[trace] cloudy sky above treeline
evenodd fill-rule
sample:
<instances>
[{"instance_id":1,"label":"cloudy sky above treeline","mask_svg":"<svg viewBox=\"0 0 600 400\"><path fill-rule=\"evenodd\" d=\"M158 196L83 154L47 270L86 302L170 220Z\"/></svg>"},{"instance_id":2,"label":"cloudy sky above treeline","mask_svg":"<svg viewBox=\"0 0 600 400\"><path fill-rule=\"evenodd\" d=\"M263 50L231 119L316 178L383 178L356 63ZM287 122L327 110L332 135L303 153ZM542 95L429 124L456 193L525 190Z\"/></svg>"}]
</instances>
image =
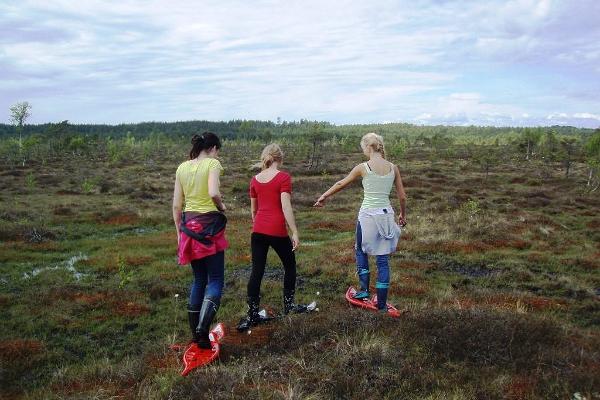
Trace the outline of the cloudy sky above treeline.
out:
<instances>
[{"instance_id":1,"label":"cloudy sky above treeline","mask_svg":"<svg viewBox=\"0 0 600 400\"><path fill-rule=\"evenodd\" d=\"M0 1L0 122L9 122L9 106L18 101L28 101L33 105L31 123L69 120L75 123L109 123L203 119L319 120L337 123L403 122L428 124L519 126L526 125L569 125L594 128L600 125L600 0L517 0L505 1L447 0L365 1L323 0L273 1L53 0L45 1Z\"/></svg>"}]
</instances>

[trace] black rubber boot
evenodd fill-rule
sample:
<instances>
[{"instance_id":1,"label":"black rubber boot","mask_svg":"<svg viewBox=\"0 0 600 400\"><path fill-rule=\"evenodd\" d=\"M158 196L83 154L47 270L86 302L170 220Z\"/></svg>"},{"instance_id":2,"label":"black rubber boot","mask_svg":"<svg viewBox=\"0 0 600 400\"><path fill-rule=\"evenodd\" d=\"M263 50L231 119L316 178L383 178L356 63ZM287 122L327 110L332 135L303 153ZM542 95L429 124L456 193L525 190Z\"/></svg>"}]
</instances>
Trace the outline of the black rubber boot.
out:
<instances>
[{"instance_id":1,"label":"black rubber boot","mask_svg":"<svg viewBox=\"0 0 600 400\"><path fill-rule=\"evenodd\" d=\"M200 314L201 306L196 306L188 305L188 320L190 328L192 335L192 342L198 343L198 337L196 331L196 329L199 323L199 316Z\"/></svg>"},{"instance_id":2,"label":"black rubber boot","mask_svg":"<svg viewBox=\"0 0 600 400\"><path fill-rule=\"evenodd\" d=\"M198 347L208 349L212 348L209 338L209 334L210 326L216 314L220 304L220 300L212 296L205 296L199 315L199 321L196 329Z\"/></svg>"},{"instance_id":3,"label":"black rubber boot","mask_svg":"<svg viewBox=\"0 0 600 400\"><path fill-rule=\"evenodd\" d=\"M291 291L293 292L284 293L284 314L286 315L290 313L303 313L308 311L307 307L308 306L304 305L295 304L294 299L295 292Z\"/></svg>"},{"instance_id":4,"label":"black rubber boot","mask_svg":"<svg viewBox=\"0 0 600 400\"><path fill-rule=\"evenodd\" d=\"M260 321L259 312L260 297L248 297L247 301L248 307L247 316L241 319L237 327L238 331L242 332L247 330L253 326L257 325Z\"/></svg>"}]
</instances>

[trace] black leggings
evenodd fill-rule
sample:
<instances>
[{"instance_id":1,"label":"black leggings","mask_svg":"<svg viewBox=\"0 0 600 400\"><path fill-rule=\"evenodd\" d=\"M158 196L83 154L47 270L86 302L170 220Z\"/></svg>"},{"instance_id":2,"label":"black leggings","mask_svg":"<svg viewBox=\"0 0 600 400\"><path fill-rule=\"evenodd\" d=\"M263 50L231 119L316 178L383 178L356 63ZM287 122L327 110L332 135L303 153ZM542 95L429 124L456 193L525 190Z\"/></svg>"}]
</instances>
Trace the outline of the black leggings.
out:
<instances>
[{"instance_id":1,"label":"black leggings","mask_svg":"<svg viewBox=\"0 0 600 400\"><path fill-rule=\"evenodd\" d=\"M252 270L247 288L249 297L256 297L260 296L260 288L266 264L268 250L270 245L274 249L282 262L284 269L284 294L289 295L295 291L296 275L296 264L295 255L292 250L293 246L289 237L279 237L253 232L251 236L252 264Z\"/></svg>"}]
</instances>

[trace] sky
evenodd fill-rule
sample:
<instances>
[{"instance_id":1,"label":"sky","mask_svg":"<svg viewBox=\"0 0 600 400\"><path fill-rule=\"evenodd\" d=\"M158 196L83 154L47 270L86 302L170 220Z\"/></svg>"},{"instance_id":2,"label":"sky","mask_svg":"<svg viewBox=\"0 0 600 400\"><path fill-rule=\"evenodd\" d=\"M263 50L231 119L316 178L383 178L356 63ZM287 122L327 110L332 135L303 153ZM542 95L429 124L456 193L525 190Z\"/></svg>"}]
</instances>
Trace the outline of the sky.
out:
<instances>
[{"instance_id":1,"label":"sky","mask_svg":"<svg viewBox=\"0 0 600 400\"><path fill-rule=\"evenodd\" d=\"M600 128L600 0L413 0L401 1L317 0L286 1L84 0L0 0L0 122L10 123L9 105L25 100L32 104L31 124L67 120L76 123L117 123L154 121L257 119L262 120L318 120L340 124L400 122L428 125L441 124L511 126L560 125Z\"/></svg>"}]
</instances>

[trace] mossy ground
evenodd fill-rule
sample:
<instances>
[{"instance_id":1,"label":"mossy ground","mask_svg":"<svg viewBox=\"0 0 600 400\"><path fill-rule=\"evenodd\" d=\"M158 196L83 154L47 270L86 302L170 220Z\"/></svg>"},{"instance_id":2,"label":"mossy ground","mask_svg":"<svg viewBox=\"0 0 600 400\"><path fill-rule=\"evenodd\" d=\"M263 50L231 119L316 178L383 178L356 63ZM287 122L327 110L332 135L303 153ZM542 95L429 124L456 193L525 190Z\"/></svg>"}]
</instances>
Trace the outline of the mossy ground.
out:
<instances>
[{"instance_id":1,"label":"mossy ground","mask_svg":"<svg viewBox=\"0 0 600 400\"><path fill-rule=\"evenodd\" d=\"M73 158L3 170L0 174L0 320L0 398L141 398L145 399L192 398L256 398L557 399L572 398L576 392L589 399L600 396L600 198L584 193L585 172L577 167L569 180L559 171L534 163L503 163L487 175L462 159L432 162L420 151L410 149L400 164L408 196L408 225L391 263L392 281L389 300L406 313L398 320L349 308L342 299L347 286L356 282L353 251L353 231L362 193L358 184L335 197L324 209L312 209L316 197L362 159L360 154L349 154L336 147L326 147L322 167L309 171L303 149L286 148L286 166L294 178L294 203L302 244L298 252L298 301L318 300L320 312L290 317L253 329L251 335L235 333L234 326L245 310L245 290L250 268L249 241L251 226L247 195L252 164L260 153L260 143L227 143L220 154L226 171L221 180L228 210L230 247L226 254L226 287L219 318L229 327L220 362L180 378L180 355L168 349L170 344L188 341L186 305L191 275L188 267L177 266L170 204L174 172L186 149L165 149L163 156L114 162ZM262 289L263 303L278 311L281 307L282 274L278 259L271 253Z\"/></svg>"}]
</instances>

